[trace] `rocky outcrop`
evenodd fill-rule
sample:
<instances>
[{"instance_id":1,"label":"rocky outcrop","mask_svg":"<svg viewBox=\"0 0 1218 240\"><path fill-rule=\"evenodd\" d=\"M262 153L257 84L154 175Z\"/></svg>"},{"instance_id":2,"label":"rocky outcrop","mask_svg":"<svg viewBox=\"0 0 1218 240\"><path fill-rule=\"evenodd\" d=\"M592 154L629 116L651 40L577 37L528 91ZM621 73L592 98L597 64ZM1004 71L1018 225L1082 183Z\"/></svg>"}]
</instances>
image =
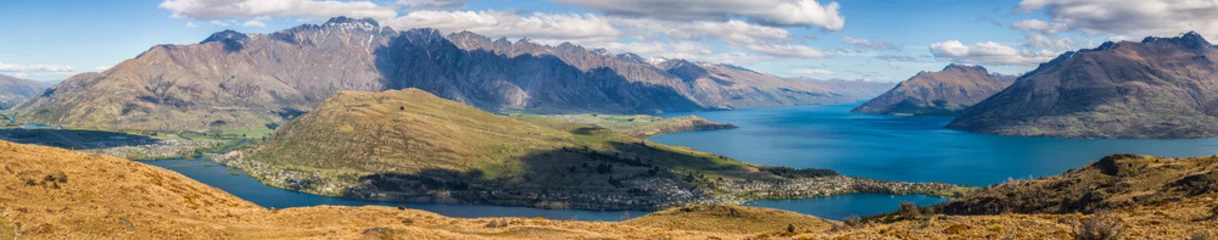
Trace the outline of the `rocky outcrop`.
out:
<instances>
[{"instance_id":1,"label":"rocky outcrop","mask_svg":"<svg viewBox=\"0 0 1218 240\"><path fill-rule=\"evenodd\" d=\"M1218 64L1214 61L1218 56L1218 50L1198 34L1191 32L1174 38L1149 37L1140 42L1107 42L1097 48L1066 53L1028 73L1012 86L975 106L949 124L949 128L977 132L1009 135L1084 138L1198 138L1218 136Z\"/></svg>"},{"instance_id":2,"label":"rocky outcrop","mask_svg":"<svg viewBox=\"0 0 1218 240\"><path fill-rule=\"evenodd\" d=\"M881 95L851 110L856 113L906 115L921 115L952 116L996 93L1012 83L1005 75L993 74L980 66L969 66L952 63L939 72L921 72L909 79L900 83L896 87Z\"/></svg>"},{"instance_id":3,"label":"rocky outcrop","mask_svg":"<svg viewBox=\"0 0 1218 240\"><path fill-rule=\"evenodd\" d=\"M338 90L377 91L392 89L418 88L440 96L491 111L645 113L748 107L765 107L833 103L839 96L810 84L800 84L749 71L735 69L716 75L717 80L686 81L632 54L615 55L570 44L547 46L524 39L513 43L505 39L494 40L468 32L444 35L433 29L413 29L401 32L378 25L375 20L338 17L320 25L307 24L268 34L246 34L228 30L214 34L199 44L157 46L102 73L87 73L71 77L44 94L16 107L20 120L83 128L161 130L190 130L263 128L265 124L283 122L308 110Z\"/></svg>"}]
</instances>

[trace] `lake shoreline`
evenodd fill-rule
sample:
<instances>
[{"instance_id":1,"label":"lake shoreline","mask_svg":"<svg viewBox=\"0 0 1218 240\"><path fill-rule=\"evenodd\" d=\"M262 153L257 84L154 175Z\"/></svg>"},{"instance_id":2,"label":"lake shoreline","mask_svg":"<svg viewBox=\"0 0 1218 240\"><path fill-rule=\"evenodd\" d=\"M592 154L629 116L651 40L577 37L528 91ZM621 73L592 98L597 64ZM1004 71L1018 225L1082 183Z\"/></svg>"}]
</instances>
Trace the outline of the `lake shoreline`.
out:
<instances>
[{"instance_id":1,"label":"lake shoreline","mask_svg":"<svg viewBox=\"0 0 1218 240\"><path fill-rule=\"evenodd\" d=\"M243 170L249 176L268 186L322 196L385 202L464 204L480 204L502 206L518 206L549 209L612 210L643 210L652 211L675 207L724 204L739 205L754 201L798 199L854 194L919 195L947 198L960 197L977 188L936 182L922 183L879 180L839 175L834 176L777 181L716 180L704 187L684 189L670 179L650 178L623 183L651 196L649 201L629 200L638 196L596 195L586 195L562 192L513 194L510 189L481 189L470 191L448 191L424 195L405 195L378 190L369 183L356 181L363 173L352 172L323 174L319 171L286 168L260 162L246 160L238 150L224 154L212 155L212 160L225 166Z\"/></svg>"}]
</instances>

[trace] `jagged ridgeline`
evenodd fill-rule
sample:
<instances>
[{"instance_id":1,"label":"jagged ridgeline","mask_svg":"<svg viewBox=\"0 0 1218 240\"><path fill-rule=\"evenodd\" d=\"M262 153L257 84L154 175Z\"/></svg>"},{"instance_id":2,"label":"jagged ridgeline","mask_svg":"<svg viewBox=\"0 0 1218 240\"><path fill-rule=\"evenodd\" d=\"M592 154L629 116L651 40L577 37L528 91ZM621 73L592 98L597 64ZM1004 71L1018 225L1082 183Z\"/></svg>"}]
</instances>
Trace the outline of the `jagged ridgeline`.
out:
<instances>
[{"instance_id":1,"label":"jagged ridgeline","mask_svg":"<svg viewBox=\"0 0 1218 240\"><path fill-rule=\"evenodd\" d=\"M186 130L264 128L267 123L281 123L312 108L338 90L377 91L392 89L418 88L446 98L490 111L641 113L751 107L769 107L842 102L846 97L811 84L791 81L733 66L716 64L660 64L629 53L616 55L568 44L547 47L525 39L513 42L503 39L495 40L465 31L445 36L433 29L396 30L378 25L374 20L336 17L321 25L308 24L268 34L245 34L233 31L219 32L196 45L159 45L104 72L75 75L15 108L21 121L101 129Z\"/></svg>"},{"instance_id":2,"label":"jagged ridgeline","mask_svg":"<svg viewBox=\"0 0 1218 240\"><path fill-rule=\"evenodd\" d=\"M941 71L937 72L921 72L881 95L853 109L852 112L859 113L903 115L920 115L953 116L959 114L967 108L1002 90L1013 82L1015 76L990 73L982 66L969 66L957 64L950 64Z\"/></svg>"},{"instance_id":3,"label":"jagged ridgeline","mask_svg":"<svg viewBox=\"0 0 1218 240\"><path fill-rule=\"evenodd\" d=\"M1009 135L1091 138L1198 138L1218 136L1218 61L1218 50L1198 34L1192 32L1172 38L1149 37L1140 42L1125 41L1104 43L1098 48L1066 53L1026 74L1008 88L977 104L947 126L953 129Z\"/></svg>"},{"instance_id":4,"label":"jagged ridgeline","mask_svg":"<svg viewBox=\"0 0 1218 240\"><path fill-rule=\"evenodd\" d=\"M379 200L480 203L590 209L652 208L677 202L656 198L640 190L656 191L662 188L685 189L719 179L786 180L764 168L701 152L651 143L608 129L538 116L507 117L493 114L416 89L382 91L381 93L340 91L308 113L282 127L262 144L237 156L220 157L222 162L243 168L270 185L313 193ZM837 175L826 170L821 176Z\"/></svg>"}]
</instances>

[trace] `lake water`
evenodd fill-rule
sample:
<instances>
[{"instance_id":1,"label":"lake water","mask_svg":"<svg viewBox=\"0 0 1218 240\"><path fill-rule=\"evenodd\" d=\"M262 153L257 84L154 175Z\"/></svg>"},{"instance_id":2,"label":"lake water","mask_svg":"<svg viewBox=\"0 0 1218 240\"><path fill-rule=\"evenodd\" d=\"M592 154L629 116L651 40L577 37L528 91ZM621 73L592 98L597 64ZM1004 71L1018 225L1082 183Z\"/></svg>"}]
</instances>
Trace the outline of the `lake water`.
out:
<instances>
[{"instance_id":1,"label":"lake water","mask_svg":"<svg viewBox=\"0 0 1218 240\"><path fill-rule=\"evenodd\" d=\"M897 181L931 181L978 186L1000 183L1009 178L1023 178L1061 174L1068 169L1081 167L1114 153L1128 153L1170 157L1209 156L1218 153L1218 139L1176 140L1112 140L1017 137L981 134L945 129L951 118L941 117L906 117L854 114L848 111L856 105L829 105L804 107L665 114L670 117L694 114L713 121L738 125L739 129L677 133L653 137L648 140L667 144L686 146L752 163L800 168L828 168L845 175Z\"/></svg>"},{"instance_id":2,"label":"lake water","mask_svg":"<svg viewBox=\"0 0 1218 240\"><path fill-rule=\"evenodd\" d=\"M944 129L950 118L934 117L903 117L852 114L848 112L854 105L833 105L788 108L760 109L695 113L703 118L738 125L739 129L680 133L651 137L652 141L673 145L681 145L758 164L804 168L829 168L846 175L901 181L932 181L979 186L1002 182L1007 179L1060 174L1070 168L1076 168L1114 153L1131 153L1173 157L1213 155L1218 152L1218 139L1186 140L1093 140L1011 137L970 133ZM244 174L233 176L226 167L207 160L162 160L147 163L176 171L201 182L224 190L261 206L280 208L325 205L361 206L366 205L403 206L453 217L543 217L551 219L569 219L614 221L644 215L646 211L549 210L536 208L474 205L404 203L367 201L312 195L267 186ZM745 205L783 209L838 220L854 215L862 216L894 211L904 201L930 206L946 199L924 196L896 196L876 194L852 194L797 200L773 200L752 202ZM665 116L683 116L693 113L672 113Z\"/></svg>"},{"instance_id":3,"label":"lake water","mask_svg":"<svg viewBox=\"0 0 1218 240\"><path fill-rule=\"evenodd\" d=\"M377 205L394 207L399 206L427 211L451 217L540 217L563 220L618 221L627 217L631 218L644 215L648 211L601 211L579 210L557 210L536 208L480 205L421 203L405 203L370 201L315 195L267 186L238 169L231 169L207 159L189 160L167 160L145 161L145 163L175 171L200 182L223 190L241 198L264 207L275 208L303 207L323 205L350 206L358 206ZM232 175L229 170L236 171L239 175Z\"/></svg>"}]
</instances>

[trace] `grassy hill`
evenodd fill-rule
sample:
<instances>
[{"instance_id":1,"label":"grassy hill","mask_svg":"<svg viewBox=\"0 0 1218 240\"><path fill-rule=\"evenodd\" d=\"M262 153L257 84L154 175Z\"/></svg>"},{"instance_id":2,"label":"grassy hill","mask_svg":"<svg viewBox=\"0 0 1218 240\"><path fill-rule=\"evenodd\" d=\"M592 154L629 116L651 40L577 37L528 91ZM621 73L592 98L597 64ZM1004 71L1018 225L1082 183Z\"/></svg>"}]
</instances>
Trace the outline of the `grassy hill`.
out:
<instances>
[{"instance_id":1,"label":"grassy hill","mask_svg":"<svg viewBox=\"0 0 1218 240\"><path fill-rule=\"evenodd\" d=\"M595 114L566 114L562 115L540 115L542 116L560 119L568 122L588 124L606 128L627 134L633 137L643 138L677 132L726 129L733 129L738 127L730 124L713 122L696 116L686 116L666 118L648 115L617 115Z\"/></svg>"},{"instance_id":2,"label":"grassy hill","mask_svg":"<svg viewBox=\"0 0 1218 240\"><path fill-rule=\"evenodd\" d=\"M171 171L113 157L75 152L56 148L0 142L0 204L0 239L307 239L654 239L1072 239L1089 239L1090 233L1119 233L1128 239L1212 239L1218 233L1211 227L1218 223L1218 193L1208 191L1180 195L1172 200L1115 206L1100 213L1021 213L958 215L946 215L923 210L916 218L846 224L778 210L729 206L703 206L669 209L621 223L567 221L532 218L450 218L423 211L385 207L335 207L331 206L279 209L265 209ZM1139 176L1158 176L1145 179L1148 187L1166 183L1168 191L1185 190L1171 187L1176 182L1190 182L1218 167L1218 157L1172 159L1139 157L1118 159L1115 163L1137 169L1160 169L1161 174L1132 174L1123 176L1121 182L1143 183ZM1106 170L1105 163L1061 176L1031 181L1010 182L984 191L995 193L1034 185L1081 181L1084 185L1103 188L1103 184L1075 178Z\"/></svg>"},{"instance_id":3,"label":"grassy hill","mask_svg":"<svg viewBox=\"0 0 1218 240\"><path fill-rule=\"evenodd\" d=\"M940 184L916 184L909 187L896 187L897 183L841 177L829 170L802 170L757 166L721 156L649 142L606 128L535 115L499 116L419 90L410 89L377 93L340 91L311 112L280 128L266 140L247 150L219 157L219 162L245 169L254 176L273 186L318 194L390 201L477 203L562 208L609 209L653 209L697 203L740 203L757 198L794 198L847 193L862 190L899 194L925 193L934 194L955 186ZM882 189L916 189L912 192L887 192Z\"/></svg>"},{"instance_id":4,"label":"grassy hill","mask_svg":"<svg viewBox=\"0 0 1218 240\"><path fill-rule=\"evenodd\" d=\"M495 194L513 196L503 204L521 205L529 195L550 193L578 199L581 193L591 198L625 196L620 199L585 200L607 205L611 202L648 202L650 195L627 191L639 184L633 180L660 179L673 187L688 188L692 185L705 184L705 179L741 179L772 180L780 177L762 172L757 166L692 150L650 143L604 128L537 116L506 117L484 112L460 103L443 99L421 90L411 89L378 93L340 91L309 113L280 128L266 142L247 152L242 159L283 169L319 172L332 178L321 182L345 181L353 185L345 188L318 189L318 184L286 187L332 195L389 200L460 202L491 199L473 194L494 189L509 191ZM568 207L545 202L531 202L522 204L551 207ZM275 181L276 176L263 176L275 182L300 182L296 181Z\"/></svg>"}]
</instances>

